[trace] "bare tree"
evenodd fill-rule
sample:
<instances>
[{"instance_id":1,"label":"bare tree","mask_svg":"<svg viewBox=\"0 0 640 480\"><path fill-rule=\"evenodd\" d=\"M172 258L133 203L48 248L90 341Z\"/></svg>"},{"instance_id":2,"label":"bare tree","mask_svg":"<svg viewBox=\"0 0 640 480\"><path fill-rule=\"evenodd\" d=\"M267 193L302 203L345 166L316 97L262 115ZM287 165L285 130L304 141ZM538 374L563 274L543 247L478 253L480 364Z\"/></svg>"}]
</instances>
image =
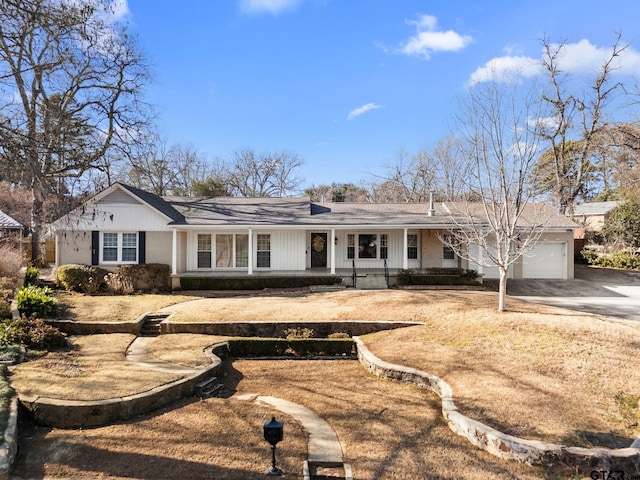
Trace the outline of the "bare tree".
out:
<instances>
[{"instance_id":1,"label":"bare tree","mask_svg":"<svg viewBox=\"0 0 640 480\"><path fill-rule=\"evenodd\" d=\"M369 202L369 193L365 188L357 186L351 183L333 183L330 185L325 185L313 186L305 190L305 194L310 197L311 201L316 202Z\"/></svg>"},{"instance_id":2,"label":"bare tree","mask_svg":"<svg viewBox=\"0 0 640 480\"><path fill-rule=\"evenodd\" d=\"M107 0L1 0L0 5L0 99L0 151L30 190L33 198L31 214L32 261L41 258L41 238L44 219L44 204L48 195L59 191L64 179L81 177L86 171L99 166L106 152L117 142L127 143L145 122L144 107L139 95L143 86L148 80L148 70L134 40L114 16L111 2Z\"/></svg>"},{"instance_id":3,"label":"bare tree","mask_svg":"<svg viewBox=\"0 0 640 480\"><path fill-rule=\"evenodd\" d=\"M295 191L300 185L302 180L299 176L298 170L303 163L302 159L296 154L288 151L262 153L258 154L252 150L248 149L235 152L232 160L227 164L225 178L233 195L247 197L283 197Z\"/></svg>"},{"instance_id":4,"label":"bare tree","mask_svg":"<svg viewBox=\"0 0 640 480\"><path fill-rule=\"evenodd\" d=\"M562 71L562 58L565 47L564 43L556 44L552 43L546 38L542 40L543 50L542 68L548 85L542 97L546 111L537 123L538 134L549 146L541 156L538 166L540 180L538 188L551 193L556 202L559 213L563 213L575 203L576 199L588 196L588 184L594 177L594 157L597 153L600 135L608 126L607 110L612 104L620 108L619 100L625 93L624 84L614 81L613 74L618 67L619 58L629 45L623 44L619 35L604 59L587 89L582 92L577 90L566 71Z\"/></svg>"},{"instance_id":5,"label":"bare tree","mask_svg":"<svg viewBox=\"0 0 640 480\"><path fill-rule=\"evenodd\" d=\"M533 247L549 219L549 209L533 202L533 191L529 184L538 154L539 136L535 129L530 128L531 120L539 118L539 100L535 96L534 88L521 93L515 84L499 83L495 80L471 88L462 106L459 121L458 149L470 166L465 170L466 189L477 194L482 201L463 201L447 203L451 211L450 219L455 224L442 238L458 255L486 267L497 266L499 273L499 312L506 309L506 290L509 267Z\"/></svg>"}]
</instances>

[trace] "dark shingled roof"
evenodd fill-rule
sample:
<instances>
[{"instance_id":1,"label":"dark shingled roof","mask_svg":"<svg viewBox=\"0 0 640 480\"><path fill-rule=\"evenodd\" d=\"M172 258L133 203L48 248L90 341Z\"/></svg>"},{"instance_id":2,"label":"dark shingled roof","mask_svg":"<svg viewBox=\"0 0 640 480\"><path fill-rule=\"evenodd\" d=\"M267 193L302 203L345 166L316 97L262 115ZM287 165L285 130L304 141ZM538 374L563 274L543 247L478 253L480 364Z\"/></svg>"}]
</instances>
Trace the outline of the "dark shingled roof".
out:
<instances>
[{"instance_id":1,"label":"dark shingled roof","mask_svg":"<svg viewBox=\"0 0 640 480\"><path fill-rule=\"evenodd\" d=\"M458 217L464 223L466 209L470 210L480 224L485 216L482 204L442 203L435 203L433 215L429 215L430 204L426 203L312 203L308 197L272 198L220 197L186 197L168 196L162 197L122 183L117 184L171 219L170 225L217 226L331 226L417 226L447 227L454 224L451 217ZM576 224L569 219L556 213L550 206L540 203L527 205L525 213L522 217L522 224L540 224L551 229L564 229L577 228Z\"/></svg>"}]
</instances>

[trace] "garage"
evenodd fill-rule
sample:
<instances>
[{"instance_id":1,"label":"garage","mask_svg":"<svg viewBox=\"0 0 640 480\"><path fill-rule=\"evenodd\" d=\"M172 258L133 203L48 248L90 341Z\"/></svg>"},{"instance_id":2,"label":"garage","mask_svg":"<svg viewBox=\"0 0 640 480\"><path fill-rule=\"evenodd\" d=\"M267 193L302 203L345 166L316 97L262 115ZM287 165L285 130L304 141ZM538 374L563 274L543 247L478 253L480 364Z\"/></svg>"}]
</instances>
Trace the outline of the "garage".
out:
<instances>
[{"instance_id":1,"label":"garage","mask_svg":"<svg viewBox=\"0 0 640 480\"><path fill-rule=\"evenodd\" d=\"M535 245L531 251L524 256L522 260L523 266L523 278L544 279L567 279L567 261L566 256L567 246L566 241L562 243L547 243Z\"/></svg>"},{"instance_id":2,"label":"garage","mask_svg":"<svg viewBox=\"0 0 640 480\"><path fill-rule=\"evenodd\" d=\"M488 279L498 279L500 275L498 266L489 266L483 265L486 254L483 253L478 245L472 243L470 246L470 253L473 258L480 259L481 263L470 261L469 264L469 268L483 275L483 278ZM513 278L513 273L514 269L512 264L508 270L508 278ZM495 249L491 248L492 253L495 255Z\"/></svg>"}]
</instances>

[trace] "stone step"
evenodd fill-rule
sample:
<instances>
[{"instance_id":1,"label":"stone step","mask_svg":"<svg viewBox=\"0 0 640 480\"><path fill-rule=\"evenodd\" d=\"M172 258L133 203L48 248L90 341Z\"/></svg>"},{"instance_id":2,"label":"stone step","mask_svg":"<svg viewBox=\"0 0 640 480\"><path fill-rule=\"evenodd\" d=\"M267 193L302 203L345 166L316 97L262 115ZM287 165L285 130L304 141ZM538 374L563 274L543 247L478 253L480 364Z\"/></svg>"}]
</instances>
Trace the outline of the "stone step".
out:
<instances>
[{"instance_id":1,"label":"stone step","mask_svg":"<svg viewBox=\"0 0 640 480\"><path fill-rule=\"evenodd\" d=\"M152 313L145 315L141 329L140 336L157 336L161 334L161 322L167 318L170 314L158 313Z\"/></svg>"},{"instance_id":2,"label":"stone step","mask_svg":"<svg viewBox=\"0 0 640 480\"><path fill-rule=\"evenodd\" d=\"M219 382L217 377L213 377L203 381L195 385L195 390L194 392L195 396L205 398L213 397L219 391L225 386Z\"/></svg>"}]
</instances>

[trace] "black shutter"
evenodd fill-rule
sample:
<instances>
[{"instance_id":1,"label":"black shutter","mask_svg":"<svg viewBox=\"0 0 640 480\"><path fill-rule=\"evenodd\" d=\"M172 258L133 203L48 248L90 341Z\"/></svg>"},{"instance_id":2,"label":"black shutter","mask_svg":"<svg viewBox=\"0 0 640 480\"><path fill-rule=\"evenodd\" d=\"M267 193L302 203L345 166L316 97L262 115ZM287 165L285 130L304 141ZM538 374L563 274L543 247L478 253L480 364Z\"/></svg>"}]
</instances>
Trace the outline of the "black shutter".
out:
<instances>
[{"instance_id":1,"label":"black shutter","mask_svg":"<svg viewBox=\"0 0 640 480\"><path fill-rule=\"evenodd\" d=\"M99 265L99 231L92 231L91 250L91 265Z\"/></svg>"},{"instance_id":2,"label":"black shutter","mask_svg":"<svg viewBox=\"0 0 640 480\"><path fill-rule=\"evenodd\" d=\"M139 259L138 263L141 264L145 264L146 262L146 232L141 230L138 234L138 259Z\"/></svg>"}]
</instances>

